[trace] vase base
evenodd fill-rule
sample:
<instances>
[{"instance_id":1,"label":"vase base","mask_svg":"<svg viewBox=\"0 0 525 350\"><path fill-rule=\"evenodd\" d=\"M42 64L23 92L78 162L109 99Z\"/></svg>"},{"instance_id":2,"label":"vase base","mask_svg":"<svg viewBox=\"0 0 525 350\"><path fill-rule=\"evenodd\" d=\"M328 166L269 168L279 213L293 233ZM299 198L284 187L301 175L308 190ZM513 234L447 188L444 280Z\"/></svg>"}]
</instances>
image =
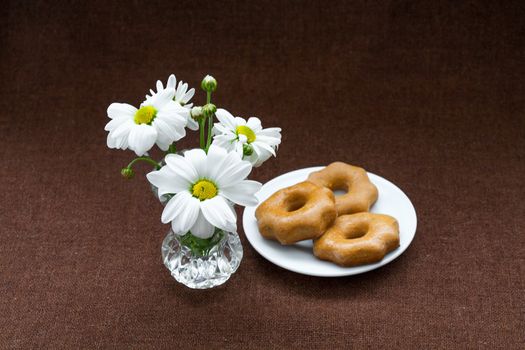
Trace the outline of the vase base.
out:
<instances>
[{"instance_id":1,"label":"vase base","mask_svg":"<svg viewBox=\"0 0 525 350\"><path fill-rule=\"evenodd\" d=\"M205 255L196 255L186 246L181 244L180 237L170 230L163 242L162 247L162 255L164 264L168 269L173 277L179 282L193 289L206 289L218 286L226 282L237 269L243 256L242 246L239 237L237 233L228 232L224 232L224 237Z\"/></svg>"}]
</instances>

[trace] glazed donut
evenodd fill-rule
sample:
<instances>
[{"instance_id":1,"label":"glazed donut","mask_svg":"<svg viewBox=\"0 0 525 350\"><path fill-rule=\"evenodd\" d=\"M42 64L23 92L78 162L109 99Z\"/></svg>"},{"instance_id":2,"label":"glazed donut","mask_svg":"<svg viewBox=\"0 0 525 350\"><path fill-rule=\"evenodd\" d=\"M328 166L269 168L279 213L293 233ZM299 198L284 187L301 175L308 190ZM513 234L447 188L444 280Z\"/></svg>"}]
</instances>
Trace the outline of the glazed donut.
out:
<instances>
[{"instance_id":1,"label":"glazed donut","mask_svg":"<svg viewBox=\"0 0 525 350\"><path fill-rule=\"evenodd\" d=\"M378 197L378 191L375 185L371 183L365 170L362 168L354 166L341 162L334 162L321 170L310 174L307 180L321 186L327 187L331 190L344 190L348 193L335 197L336 207L338 215L350 214L360 212L367 212L376 201Z\"/></svg>"},{"instance_id":2,"label":"glazed donut","mask_svg":"<svg viewBox=\"0 0 525 350\"><path fill-rule=\"evenodd\" d=\"M345 267L371 263L382 260L386 254L399 246L399 228L396 219L388 215L368 213L358 213L356 214L339 216L332 227L325 232L321 237L315 240L313 249L314 255L323 260L328 260Z\"/></svg>"},{"instance_id":3,"label":"glazed donut","mask_svg":"<svg viewBox=\"0 0 525 350\"><path fill-rule=\"evenodd\" d=\"M333 192L326 188L318 186L310 182L302 182L295 185L280 190L276 192L260 205L256 210L255 215L257 219L259 231L264 238L276 240L285 245L292 244L299 241L318 237L325 232L327 228L331 225L337 216Z\"/></svg>"}]
</instances>

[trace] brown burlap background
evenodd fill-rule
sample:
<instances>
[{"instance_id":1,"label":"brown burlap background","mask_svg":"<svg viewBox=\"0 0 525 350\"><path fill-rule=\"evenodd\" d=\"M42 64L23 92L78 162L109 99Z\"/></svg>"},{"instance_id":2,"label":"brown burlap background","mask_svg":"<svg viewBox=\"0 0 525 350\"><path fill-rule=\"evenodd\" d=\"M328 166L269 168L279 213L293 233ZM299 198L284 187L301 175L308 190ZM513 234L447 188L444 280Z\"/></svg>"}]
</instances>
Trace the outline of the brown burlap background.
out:
<instances>
[{"instance_id":1,"label":"brown burlap background","mask_svg":"<svg viewBox=\"0 0 525 350\"><path fill-rule=\"evenodd\" d=\"M161 3L130 1L77 1L69 2L9 1L1 5L0 208L0 348L172 348L487 348L524 348L525 310L524 184L525 168L525 12L523 4L441 1L418 2L266 1L257 2L173 1ZM238 224L245 252L241 267L225 286L209 291L192 291L175 282L161 263L160 246L168 227L160 223L161 207L153 197L143 176L149 168L140 166L135 180L123 181L118 171L133 157L133 153L106 149L106 107L114 101L138 104L157 79L165 80L173 72L196 88L204 74L212 73L220 83L213 101L238 115L261 117L264 126L282 126L283 140L278 156L254 171L251 178L264 182L287 171L341 160L362 166L398 184L412 200L418 214L418 230L412 245L399 259L378 270L354 277L328 279L309 277L282 270L258 255L245 239L240 220ZM194 134L181 147L195 145ZM201 91L193 102L203 103Z\"/></svg>"}]
</instances>

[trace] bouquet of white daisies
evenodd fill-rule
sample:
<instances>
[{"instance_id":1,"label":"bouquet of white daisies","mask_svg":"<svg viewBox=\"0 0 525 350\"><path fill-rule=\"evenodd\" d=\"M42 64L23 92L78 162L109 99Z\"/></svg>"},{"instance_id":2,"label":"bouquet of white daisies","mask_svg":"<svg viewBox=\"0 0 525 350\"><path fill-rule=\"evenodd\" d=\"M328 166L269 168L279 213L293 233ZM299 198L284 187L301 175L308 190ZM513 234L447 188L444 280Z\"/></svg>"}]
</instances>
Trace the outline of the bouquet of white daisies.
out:
<instances>
[{"instance_id":1,"label":"bouquet of white daisies","mask_svg":"<svg viewBox=\"0 0 525 350\"><path fill-rule=\"evenodd\" d=\"M229 112L211 103L212 93L217 89L217 81L209 75L202 80L201 87L206 93L206 105L194 106L190 101L195 93L195 88L188 89L188 84L178 81L172 73L165 86L161 81L157 81L156 90L150 90L138 108L126 103L112 103L106 111L110 120L105 127L108 147L135 151L136 157L121 172L126 179L134 176L133 165L140 161L150 163L155 169L145 176L157 190L159 196L168 199L161 216L162 223L170 223L174 234L197 239L208 239L213 236L217 229L232 232L236 231L236 217L233 204L244 206L258 204L255 194L261 187L261 183L247 179L253 167L257 167L276 153L277 148L281 141L281 129L276 127L263 129L261 122L257 117L243 118L234 116ZM186 128L199 131L199 148L177 152L176 142L186 136ZM156 145L163 153L161 159L156 160L149 154Z\"/></svg>"}]
</instances>

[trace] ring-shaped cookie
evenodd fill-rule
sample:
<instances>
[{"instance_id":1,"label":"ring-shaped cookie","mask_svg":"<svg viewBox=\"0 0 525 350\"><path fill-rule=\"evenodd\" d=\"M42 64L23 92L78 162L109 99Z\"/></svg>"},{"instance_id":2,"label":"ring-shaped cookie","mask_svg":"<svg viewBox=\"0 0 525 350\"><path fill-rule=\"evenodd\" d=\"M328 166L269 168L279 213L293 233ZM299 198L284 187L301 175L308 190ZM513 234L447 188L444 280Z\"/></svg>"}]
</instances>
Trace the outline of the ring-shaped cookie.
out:
<instances>
[{"instance_id":1,"label":"ring-shaped cookie","mask_svg":"<svg viewBox=\"0 0 525 350\"><path fill-rule=\"evenodd\" d=\"M302 182L295 185L280 190L276 192L265 201L259 205L255 212L257 220L259 231L264 238L276 240L285 245L308 239L313 239L323 234L333 222L337 215L335 205L335 199L333 193L327 188L318 186L310 182Z\"/></svg>"},{"instance_id":2,"label":"ring-shaped cookie","mask_svg":"<svg viewBox=\"0 0 525 350\"><path fill-rule=\"evenodd\" d=\"M314 172L309 175L308 180L320 186L326 187L333 191L340 190L346 191L346 193L335 197L337 211L338 215L350 214L360 212L367 212L376 201L378 197L378 191L375 185L370 181L366 172L363 168L354 166L341 162L334 162L329 165L320 171Z\"/></svg>"},{"instance_id":3,"label":"ring-shaped cookie","mask_svg":"<svg viewBox=\"0 0 525 350\"><path fill-rule=\"evenodd\" d=\"M399 227L396 219L388 215L368 213L355 213L357 214L339 216L336 220L333 226L328 229L321 237L315 240L313 249L314 255L323 260L328 260L345 267L358 265L372 263L382 260L386 254L399 246Z\"/></svg>"}]
</instances>

